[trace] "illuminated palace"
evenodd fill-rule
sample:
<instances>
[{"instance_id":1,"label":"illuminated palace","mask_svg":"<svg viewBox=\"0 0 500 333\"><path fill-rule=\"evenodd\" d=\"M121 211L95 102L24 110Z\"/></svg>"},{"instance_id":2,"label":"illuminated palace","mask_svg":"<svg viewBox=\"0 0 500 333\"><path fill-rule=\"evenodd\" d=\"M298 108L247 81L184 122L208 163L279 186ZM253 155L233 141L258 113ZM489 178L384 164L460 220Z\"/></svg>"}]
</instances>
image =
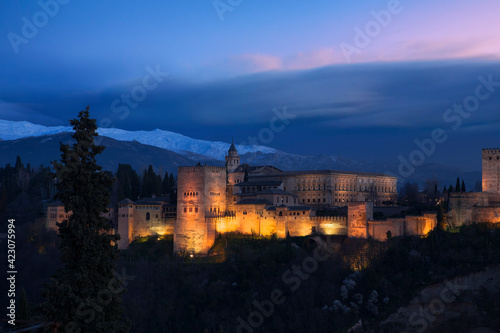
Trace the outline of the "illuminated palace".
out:
<instances>
[{"instance_id":1,"label":"illuminated palace","mask_svg":"<svg viewBox=\"0 0 500 333\"><path fill-rule=\"evenodd\" d=\"M228 232L269 236L275 233L278 237L310 235L313 231L329 235L339 234L365 238L370 237L385 240L389 230L393 236L408 234L425 234L436 226L436 214L427 214L421 217L410 217L373 222L373 205L396 203L397 197L397 178L382 174L324 170L316 171L282 171L272 166L250 166L246 164L240 164L240 157L233 143L225 158L227 167L206 166L178 167L177 204L177 218L174 228L174 252L208 253L218 234ZM348 205L348 217L316 216L316 210Z\"/></svg>"},{"instance_id":2,"label":"illuminated palace","mask_svg":"<svg viewBox=\"0 0 500 333\"><path fill-rule=\"evenodd\" d=\"M172 204L168 198L149 198L134 202L129 199L124 199L106 213L106 217L115 221L121 239L118 245L119 249L126 249L133 240L141 236L174 234L174 252L207 254L220 233L232 232L269 236L274 234L283 239L288 233L292 236L304 236L316 232L328 235L344 235L385 240L389 230L393 236L406 235L423 235L436 226L436 214L429 214L373 222L373 206L396 203L397 197L397 178L383 174L326 170L310 171L283 171L271 166L252 166L240 163L240 157L233 143L225 157L226 167L202 165L178 168L177 193L177 204ZM47 224L52 228L65 217L64 208L58 203L47 208ZM345 206L349 208L347 216L316 216L316 211Z\"/></svg>"}]
</instances>

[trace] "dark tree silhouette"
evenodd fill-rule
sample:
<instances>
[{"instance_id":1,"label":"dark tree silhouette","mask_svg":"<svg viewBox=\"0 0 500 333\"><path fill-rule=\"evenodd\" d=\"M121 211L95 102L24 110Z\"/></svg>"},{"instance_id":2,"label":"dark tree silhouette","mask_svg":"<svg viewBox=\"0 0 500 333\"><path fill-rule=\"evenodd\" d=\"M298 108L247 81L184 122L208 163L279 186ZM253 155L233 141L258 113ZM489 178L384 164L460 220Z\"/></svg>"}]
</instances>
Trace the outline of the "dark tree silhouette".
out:
<instances>
[{"instance_id":1,"label":"dark tree silhouette","mask_svg":"<svg viewBox=\"0 0 500 333\"><path fill-rule=\"evenodd\" d=\"M168 172L166 172L162 182L162 190L163 194L170 194L170 193L172 189L170 182L170 178Z\"/></svg>"},{"instance_id":2,"label":"dark tree silhouette","mask_svg":"<svg viewBox=\"0 0 500 333\"><path fill-rule=\"evenodd\" d=\"M61 241L60 250L64 267L55 273L50 286L44 289L42 293L47 300L42 307L48 319L62 324L63 331L100 332L128 332L128 325L122 318L123 309L121 303L121 295L124 290L117 277L115 260L118 256L118 250L113 244L119 239L119 235L112 234L113 225L100 214L107 211L110 197L110 190L113 180L96 162L96 156L104 151L104 146L94 145L94 139L97 135L96 120L89 117L89 106L80 112L78 118L70 121L75 133L71 136L76 142L71 145L61 143L61 162L53 161L55 175L59 182L57 186L59 192L55 197L64 203L66 212L72 211L70 218L58 224Z\"/></svg>"},{"instance_id":3,"label":"dark tree silhouette","mask_svg":"<svg viewBox=\"0 0 500 333\"><path fill-rule=\"evenodd\" d=\"M133 170L130 164L119 164L118 170L116 176L118 184L118 202L125 198L128 198L132 200L137 200L140 194L140 185L139 178L135 170Z\"/></svg>"}]
</instances>

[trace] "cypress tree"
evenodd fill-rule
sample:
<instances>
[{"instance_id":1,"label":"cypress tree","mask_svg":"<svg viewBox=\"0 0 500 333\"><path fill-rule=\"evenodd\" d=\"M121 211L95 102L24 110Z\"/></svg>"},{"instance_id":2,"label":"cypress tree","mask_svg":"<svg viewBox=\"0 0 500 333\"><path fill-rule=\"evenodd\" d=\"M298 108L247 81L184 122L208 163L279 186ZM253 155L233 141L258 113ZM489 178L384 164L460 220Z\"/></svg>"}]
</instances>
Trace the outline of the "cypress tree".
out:
<instances>
[{"instance_id":1,"label":"cypress tree","mask_svg":"<svg viewBox=\"0 0 500 333\"><path fill-rule=\"evenodd\" d=\"M139 177L136 171L131 168L130 174L131 182L130 180L131 186L131 198L132 200L136 200L139 198L141 190Z\"/></svg>"},{"instance_id":2,"label":"cypress tree","mask_svg":"<svg viewBox=\"0 0 500 333\"><path fill-rule=\"evenodd\" d=\"M118 170L116 174L118 185L118 201L119 201L125 198L128 198L132 200L137 200L140 194L140 185L139 178L137 174L130 164L119 164Z\"/></svg>"},{"instance_id":3,"label":"cypress tree","mask_svg":"<svg viewBox=\"0 0 500 333\"><path fill-rule=\"evenodd\" d=\"M465 185L464 180L462 180L461 191L462 192L466 192L466 188Z\"/></svg>"},{"instance_id":4,"label":"cypress tree","mask_svg":"<svg viewBox=\"0 0 500 333\"><path fill-rule=\"evenodd\" d=\"M460 190L461 190L459 177L457 177L457 179L455 189L456 192L460 192Z\"/></svg>"},{"instance_id":5,"label":"cypress tree","mask_svg":"<svg viewBox=\"0 0 500 333\"><path fill-rule=\"evenodd\" d=\"M76 141L71 145L60 143L61 161L52 163L59 182L57 186L59 192L55 197L64 203L66 212L73 211L69 219L57 224L59 229L61 257L64 267L54 274L50 286L42 291L46 299L42 307L48 319L62 324L62 331L97 332L129 332L128 324L122 319L123 309L121 303L121 295L124 290L121 282L114 276L122 276L116 272L115 260L118 256L118 250L113 244L119 239L119 235L112 235L113 225L100 214L106 211L110 198L110 190L113 180L96 162L96 156L104 151L104 146L94 145L94 139L97 135L96 120L90 118L89 107L80 112L78 118L70 121L75 132L71 137Z\"/></svg>"},{"instance_id":6,"label":"cypress tree","mask_svg":"<svg viewBox=\"0 0 500 333\"><path fill-rule=\"evenodd\" d=\"M18 155L17 155L15 167L16 171L17 171L22 168L23 168L23 163L22 165L21 157Z\"/></svg>"},{"instance_id":7,"label":"cypress tree","mask_svg":"<svg viewBox=\"0 0 500 333\"><path fill-rule=\"evenodd\" d=\"M173 174L170 174L170 185L171 191L173 194L173 190L175 186L175 179Z\"/></svg>"},{"instance_id":8,"label":"cypress tree","mask_svg":"<svg viewBox=\"0 0 500 333\"><path fill-rule=\"evenodd\" d=\"M171 189L170 182L170 178L168 172L166 172L164 178L162 182L162 190L163 194L170 194Z\"/></svg>"},{"instance_id":9,"label":"cypress tree","mask_svg":"<svg viewBox=\"0 0 500 333\"><path fill-rule=\"evenodd\" d=\"M148 170L144 170L143 172L142 179L142 184L141 197L145 198L146 197L151 197L151 192L152 194L151 187L151 186L147 171Z\"/></svg>"},{"instance_id":10,"label":"cypress tree","mask_svg":"<svg viewBox=\"0 0 500 333\"><path fill-rule=\"evenodd\" d=\"M157 197L161 197L162 195L162 179L160 174L156 175L155 173L154 178L155 182L153 183L155 184L154 188L154 192Z\"/></svg>"}]
</instances>

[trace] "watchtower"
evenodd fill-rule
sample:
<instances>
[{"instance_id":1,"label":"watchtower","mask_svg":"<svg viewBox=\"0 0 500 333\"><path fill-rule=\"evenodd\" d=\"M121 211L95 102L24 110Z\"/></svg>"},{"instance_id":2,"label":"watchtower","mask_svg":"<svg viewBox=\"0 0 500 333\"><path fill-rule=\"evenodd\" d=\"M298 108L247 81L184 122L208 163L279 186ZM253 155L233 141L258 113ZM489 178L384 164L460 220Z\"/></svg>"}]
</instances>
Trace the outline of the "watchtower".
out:
<instances>
[{"instance_id":1,"label":"watchtower","mask_svg":"<svg viewBox=\"0 0 500 333\"><path fill-rule=\"evenodd\" d=\"M206 219L207 216L215 216L223 214L226 210L226 170L224 167L206 166L195 166L193 167L178 167L178 174L177 197L177 219L174 228L174 252L180 252L185 251L189 253L206 254L214 243L215 239L215 225L209 225Z\"/></svg>"},{"instance_id":2,"label":"watchtower","mask_svg":"<svg viewBox=\"0 0 500 333\"><path fill-rule=\"evenodd\" d=\"M500 149L496 148L490 148L488 149L482 149L482 191L484 192L500 194Z\"/></svg>"}]
</instances>

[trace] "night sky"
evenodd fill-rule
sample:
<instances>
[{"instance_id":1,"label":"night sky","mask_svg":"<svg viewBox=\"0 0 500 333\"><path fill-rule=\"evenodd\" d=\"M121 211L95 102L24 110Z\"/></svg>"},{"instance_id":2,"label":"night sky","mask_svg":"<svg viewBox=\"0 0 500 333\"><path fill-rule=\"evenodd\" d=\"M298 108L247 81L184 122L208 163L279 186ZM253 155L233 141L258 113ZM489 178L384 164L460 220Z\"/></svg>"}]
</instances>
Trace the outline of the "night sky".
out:
<instances>
[{"instance_id":1,"label":"night sky","mask_svg":"<svg viewBox=\"0 0 500 333\"><path fill-rule=\"evenodd\" d=\"M434 1L427 0L373 1L354 4L350 1L247 0L193 1L115 1L97 2L69 0L16 1L0 3L0 119L28 121L44 125L64 125L88 104L101 126L135 130L164 129L200 139L229 141L233 135L236 143L255 141L290 153L307 154L333 154L361 160L397 161L399 156L407 158L417 147L415 140L431 140L433 131L441 129L447 138L435 144L435 150L425 160L461 167L467 170L480 170L480 148L500 147L500 19L500 2L494 0Z\"/></svg>"}]
</instances>

